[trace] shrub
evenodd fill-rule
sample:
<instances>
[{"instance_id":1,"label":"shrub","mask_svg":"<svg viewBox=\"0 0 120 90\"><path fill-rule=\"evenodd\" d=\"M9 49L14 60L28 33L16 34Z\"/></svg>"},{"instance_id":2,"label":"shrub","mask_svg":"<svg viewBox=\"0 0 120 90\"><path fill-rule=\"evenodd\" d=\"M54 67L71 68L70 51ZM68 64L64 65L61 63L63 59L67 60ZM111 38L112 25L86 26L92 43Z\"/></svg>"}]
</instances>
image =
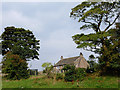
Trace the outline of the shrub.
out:
<instances>
[{"instance_id":1,"label":"shrub","mask_svg":"<svg viewBox=\"0 0 120 90\"><path fill-rule=\"evenodd\" d=\"M63 69L64 71L65 69L65 78L64 76L65 81L70 81L70 82L75 80L76 79L75 76L75 72L76 74L75 70L75 66L66 65Z\"/></svg>"},{"instance_id":2,"label":"shrub","mask_svg":"<svg viewBox=\"0 0 120 90\"><path fill-rule=\"evenodd\" d=\"M64 80L70 82L75 81L75 79L76 79L74 74L68 75L65 74ZM70 74L70 72L65 72L68 73Z\"/></svg>"},{"instance_id":3,"label":"shrub","mask_svg":"<svg viewBox=\"0 0 120 90\"><path fill-rule=\"evenodd\" d=\"M65 65L63 69L61 70L67 71L73 67L69 65Z\"/></svg>"},{"instance_id":4,"label":"shrub","mask_svg":"<svg viewBox=\"0 0 120 90\"><path fill-rule=\"evenodd\" d=\"M77 68L76 71L76 80L82 81L86 75L86 73L85 69L81 68Z\"/></svg>"},{"instance_id":5,"label":"shrub","mask_svg":"<svg viewBox=\"0 0 120 90\"><path fill-rule=\"evenodd\" d=\"M87 62L90 64L90 68L87 68L86 72L89 73L93 73L97 71L99 71L99 64L94 61L92 61L92 60Z\"/></svg>"},{"instance_id":6,"label":"shrub","mask_svg":"<svg viewBox=\"0 0 120 90\"><path fill-rule=\"evenodd\" d=\"M2 65L3 63L2 68L2 73L8 74L5 76L7 79L15 80L26 79L30 76L29 75L27 68L28 68L27 65L28 65L26 61L21 59L19 55L15 55L10 52L8 52L3 58Z\"/></svg>"},{"instance_id":7,"label":"shrub","mask_svg":"<svg viewBox=\"0 0 120 90\"><path fill-rule=\"evenodd\" d=\"M53 79L54 79L54 73L50 73L52 72L48 73L47 72L47 77Z\"/></svg>"},{"instance_id":8,"label":"shrub","mask_svg":"<svg viewBox=\"0 0 120 90\"><path fill-rule=\"evenodd\" d=\"M46 70L43 70L43 73L46 73Z\"/></svg>"},{"instance_id":9,"label":"shrub","mask_svg":"<svg viewBox=\"0 0 120 90\"><path fill-rule=\"evenodd\" d=\"M69 82L76 81L77 80L82 81L86 75L85 69L81 68L77 68L76 70L75 66L72 66L68 65L64 67L65 68L62 68L66 70L64 79L66 80L64 81L71 81Z\"/></svg>"},{"instance_id":10,"label":"shrub","mask_svg":"<svg viewBox=\"0 0 120 90\"><path fill-rule=\"evenodd\" d=\"M60 80L63 79L63 74L61 73L57 73L56 76L56 80Z\"/></svg>"}]
</instances>

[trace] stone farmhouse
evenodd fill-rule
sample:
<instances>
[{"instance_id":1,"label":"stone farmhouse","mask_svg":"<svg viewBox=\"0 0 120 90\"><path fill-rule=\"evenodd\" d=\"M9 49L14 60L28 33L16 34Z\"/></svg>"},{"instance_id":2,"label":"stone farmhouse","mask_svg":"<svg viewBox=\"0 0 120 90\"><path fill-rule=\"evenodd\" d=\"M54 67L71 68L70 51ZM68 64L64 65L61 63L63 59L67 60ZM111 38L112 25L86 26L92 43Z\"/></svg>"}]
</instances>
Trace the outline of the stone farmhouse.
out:
<instances>
[{"instance_id":1,"label":"stone farmhouse","mask_svg":"<svg viewBox=\"0 0 120 90\"><path fill-rule=\"evenodd\" d=\"M87 69L89 66L90 68L90 66L86 60L83 56L82 52L81 54L80 52L80 56L73 57L67 58L63 58L63 56L61 56L61 60L60 60L55 64L53 69L55 70L53 71L59 73L64 72L62 69L65 65L70 64L68 65L73 65L77 68L83 68Z\"/></svg>"}]
</instances>

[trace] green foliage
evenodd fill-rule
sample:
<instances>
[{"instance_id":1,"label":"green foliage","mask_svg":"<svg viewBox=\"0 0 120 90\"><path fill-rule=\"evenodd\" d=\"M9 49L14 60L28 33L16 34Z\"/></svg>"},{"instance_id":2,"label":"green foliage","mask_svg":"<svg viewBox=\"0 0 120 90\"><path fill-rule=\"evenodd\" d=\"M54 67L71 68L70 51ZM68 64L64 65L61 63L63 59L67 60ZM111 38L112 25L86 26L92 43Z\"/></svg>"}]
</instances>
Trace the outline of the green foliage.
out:
<instances>
[{"instance_id":1,"label":"green foliage","mask_svg":"<svg viewBox=\"0 0 120 90\"><path fill-rule=\"evenodd\" d=\"M95 59L94 55L90 55L89 58L90 60Z\"/></svg>"},{"instance_id":2,"label":"green foliage","mask_svg":"<svg viewBox=\"0 0 120 90\"><path fill-rule=\"evenodd\" d=\"M43 68L47 68L51 66L51 63L45 62L47 63L43 63L42 66Z\"/></svg>"},{"instance_id":3,"label":"green foliage","mask_svg":"<svg viewBox=\"0 0 120 90\"><path fill-rule=\"evenodd\" d=\"M65 78L64 76L65 81L69 81L69 82L78 80L81 81L83 80L86 74L85 69L81 68L75 68L75 66L66 65L63 69L63 70L67 70L65 72Z\"/></svg>"},{"instance_id":4,"label":"green foliage","mask_svg":"<svg viewBox=\"0 0 120 90\"><path fill-rule=\"evenodd\" d=\"M90 55L89 57L89 61L86 61L89 63L90 67L88 68L87 68L86 72L88 73L92 73L98 71L99 71L99 64L95 62L96 57L95 59L94 55Z\"/></svg>"},{"instance_id":5,"label":"green foliage","mask_svg":"<svg viewBox=\"0 0 120 90\"><path fill-rule=\"evenodd\" d=\"M67 64L67 65L64 66L62 70L67 71L71 69L73 69L74 71L75 67L76 66L71 66Z\"/></svg>"},{"instance_id":6,"label":"green foliage","mask_svg":"<svg viewBox=\"0 0 120 90\"><path fill-rule=\"evenodd\" d=\"M110 38L106 40L105 41L106 47L105 45L106 49L104 50L105 49L101 49L102 54L103 53L99 59L100 67L102 68L102 72L100 73L105 74L106 74L106 73L110 75L120 75L120 68L119 70L120 66L120 59L119 61L120 55L120 23L116 23L116 27L112 29L108 30L108 31L110 34Z\"/></svg>"},{"instance_id":7,"label":"green foliage","mask_svg":"<svg viewBox=\"0 0 120 90\"><path fill-rule=\"evenodd\" d=\"M43 72L46 73L47 73L52 70L53 67L51 63L45 62L47 63L43 63L42 66L44 68Z\"/></svg>"},{"instance_id":8,"label":"green foliage","mask_svg":"<svg viewBox=\"0 0 120 90\"><path fill-rule=\"evenodd\" d=\"M88 76L86 76L86 78L80 83L78 83L79 87L77 87L77 82L71 83L73 82L64 82L63 80L59 81L55 81L54 79L48 78L50 79L46 78L41 78L45 76L42 75L40 76L31 76L31 78L27 79L23 79L18 81L16 80L12 81L14 80L6 80L2 79L2 86L3 90L5 88L21 88L21 90L25 88L27 89L29 88L33 89L31 88L47 88L45 89L52 88L61 88L59 89L64 88L80 88L78 89L85 88L96 88L100 87L104 88L108 88L108 90L111 88L116 88L120 87L118 85L118 79L117 77L113 77L112 75L112 77L108 76L102 77L104 76L100 77L96 76L93 77L92 75Z\"/></svg>"},{"instance_id":9,"label":"green foliage","mask_svg":"<svg viewBox=\"0 0 120 90\"><path fill-rule=\"evenodd\" d=\"M2 55L4 56L2 64L3 64L3 73L8 74L5 76L9 79L19 79L17 80L24 78L25 78L25 79L29 77L27 67L28 69L27 65L28 65L26 61L32 59L39 59L38 56L39 56L38 52L40 47L38 46L39 44L39 40L36 40L36 39L33 34L30 30L26 30L22 28L8 27L6 27L4 32L3 32L1 36L2 38Z\"/></svg>"},{"instance_id":10,"label":"green foliage","mask_svg":"<svg viewBox=\"0 0 120 90\"><path fill-rule=\"evenodd\" d=\"M51 63L45 62L47 63L43 63L42 66L42 67L46 69L43 70L43 73L46 73L48 78L54 78L54 76L52 72L53 68L53 65Z\"/></svg>"},{"instance_id":11,"label":"green foliage","mask_svg":"<svg viewBox=\"0 0 120 90\"><path fill-rule=\"evenodd\" d=\"M43 70L43 73L46 73L46 70Z\"/></svg>"},{"instance_id":12,"label":"green foliage","mask_svg":"<svg viewBox=\"0 0 120 90\"><path fill-rule=\"evenodd\" d=\"M13 53L9 52L3 57L2 65L3 63L2 68L2 73L7 74L5 77L8 79L14 80L18 79L17 80L23 79L27 79L29 76L27 68L28 68L27 65L28 65L26 61L22 59L21 59L19 55L11 54Z\"/></svg>"},{"instance_id":13,"label":"green foliage","mask_svg":"<svg viewBox=\"0 0 120 90\"><path fill-rule=\"evenodd\" d=\"M13 53L14 54L15 54L19 55L22 59L26 60L31 59L39 59L38 56L38 54L39 56L38 51L40 47L38 46L39 44L39 40L36 40L35 36L33 34L30 30L26 30L22 28L8 27L6 27L4 32L2 34L2 41L3 39L2 44L2 55L4 55L9 51Z\"/></svg>"},{"instance_id":14,"label":"green foliage","mask_svg":"<svg viewBox=\"0 0 120 90\"><path fill-rule=\"evenodd\" d=\"M74 81L76 80L75 75L75 70L70 69L70 70L65 72L65 75L64 80L69 82Z\"/></svg>"},{"instance_id":15,"label":"green foliage","mask_svg":"<svg viewBox=\"0 0 120 90\"><path fill-rule=\"evenodd\" d=\"M119 29L119 25L117 25L118 29L115 29L109 30L111 26L113 26L116 22L116 20L120 17L119 13L119 9L120 7L118 2L112 2L114 3L108 2L82 2L82 3L73 8L72 7L72 12L70 13L70 17L76 18L80 20L77 21L82 23L80 29L92 30L94 31L94 33L84 34L83 33L75 35L72 37L74 42L78 45L77 48L82 48L85 50L91 51L96 53L99 54L99 60L101 72L108 73L108 72L111 73L114 71L115 71L114 73L115 75L115 72L119 72L120 64L119 59L120 57L119 52L120 52L119 48L120 45L119 40L120 42L119 35L120 37ZM104 28L102 28L102 25L104 25Z\"/></svg>"},{"instance_id":16,"label":"green foliage","mask_svg":"<svg viewBox=\"0 0 120 90\"><path fill-rule=\"evenodd\" d=\"M75 79L75 66L65 65L63 69L64 71L65 69L65 75L64 80L67 81L71 81L69 82L74 81L75 81L76 77Z\"/></svg>"},{"instance_id":17,"label":"green foliage","mask_svg":"<svg viewBox=\"0 0 120 90\"><path fill-rule=\"evenodd\" d=\"M84 33L75 35L72 37L76 44L78 45L77 48L82 48L86 50L92 51L99 54L101 50L101 49L97 47L101 47L101 44L103 44L103 42L109 35L110 34L106 32L110 27L111 26L112 26L119 17L119 10L118 12L119 4L116 2L112 3L106 2L82 2L82 3L73 8L72 9L72 13L71 11L70 17L77 18L79 19L79 22L82 22L80 29L85 29L90 30L90 29L94 30L94 33L91 33L86 35L82 34ZM101 30L102 24L106 24L105 29ZM111 22L111 18L115 18L112 20Z\"/></svg>"},{"instance_id":18,"label":"green foliage","mask_svg":"<svg viewBox=\"0 0 120 90\"><path fill-rule=\"evenodd\" d=\"M88 61L88 62L90 66L90 68L87 68L86 72L88 73L92 73L98 71L99 71L99 64L92 60L90 61Z\"/></svg>"},{"instance_id":19,"label":"green foliage","mask_svg":"<svg viewBox=\"0 0 120 90\"><path fill-rule=\"evenodd\" d=\"M84 80L85 75L86 77L86 73L85 69L81 68L77 68L76 70L76 74L75 78L80 81Z\"/></svg>"},{"instance_id":20,"label":"green foliage","mask_svg":"<svg viewBox=\"0 0 120 90\"><path fill-rule=\"evenodd\" d=\"M56 80L60 80L63 79L63 74L61 73L57 73L56 76Z\"/></svg>"}]
</instances>

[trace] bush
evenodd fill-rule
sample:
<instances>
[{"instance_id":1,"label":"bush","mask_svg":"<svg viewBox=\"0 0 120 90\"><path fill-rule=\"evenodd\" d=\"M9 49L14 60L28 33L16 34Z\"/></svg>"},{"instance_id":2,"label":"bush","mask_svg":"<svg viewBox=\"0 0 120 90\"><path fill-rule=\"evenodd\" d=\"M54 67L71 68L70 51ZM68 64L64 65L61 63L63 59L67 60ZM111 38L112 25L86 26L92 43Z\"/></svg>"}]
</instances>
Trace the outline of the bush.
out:
<instances>
[{"instance_id":1,"label":"bush","mask_svg":"<svg viewBox=\"0 0 120 90\"><path fill-rule=\"evenodd\" d=\"M65 73L65 75L64 80L70 82L75 81L76 80L75 75L76 74L72 74L72 73L68 71L68 72Z\"/></svg>"},{"instance_id":2,"label":"bush","mask_svg":"<svg viewBox=\"0 0 120 90\"><path fill-rule=\"evenodd\" d=\"M67 71L72 68L72 66L69 65L65 65L62 70ZM74 66L73 67L74 67Z\"/></svg>"},{"instance_id":3,"label":"bush","mask_svg":"<svg viewBox=\"0 0 120 90\"><path fill-rule=\"evenodd\" d=\"M46 70L43 70L43 73L46 73Z\"/></svg>"},{"instance_id":4,"label":"bush","mask_svg":"<svg viewBox=\"0 0 120 90\"><path fill-rule=\"evenodd\" d=\"M3 63L2 68L2 73L8 74L5 76L7 79L15 80L26 79L30 76L29 75L27 68L28 68L27 65L28 65L26 61L21 59L19 56L20 55L15 55L10 52L8 52L3 58L2 65Z\"/></svg>"},{"instance_id":5,"label":"bush","mask_svg":"<svg viewBox=\"0 0 120 90\"><path fill-rule=\"evenodd\" d=\"M56 76L56 80L60 80L63 79L63 74L61 73L57 73Z\"/></svg>"},{"instance_id":6,"label":"bush","mask_svg":"<svg viewBox=\"0 0 120 90\"><path fill-rule=\"evenodd\" d=\"M76 80L82 81L86 75L86 73L85 69L81 68L77 68L76 71Z\"/></svg>"},{"instance_id":7,"label":"bush","mask_svg":"<svg viewBox=\"0 0 120 90\"><path fill-rule=\"evenodd\" d=\"M75 81L76 77L75 79L75 72L76 74L75 70L75 66L66 65L63 69L64 71L65 69L65 78L64 76L65 81L69 81L72 82L70 81Z\"/></svg>"},{"instance_id":8,"label":"bush","mask_svg":"<svg viewBox=\"0 0 120 90\"><path fill-rule=\"evenodd\" d=\"M66 70L64 79L66 80L64 81L70 81L68 82L76 81L77 80L82 81L86 75L85 69L81 68L77 68L76 70L75 66L72 66L68 65L70 66L67 65L63 68Z\"/></svg>"},{"instance_id":9,"label":"bush","mask_svg":"<svg viewBox=\"0 0 120 90\"><path fill-rule=\"evenodd\" d=\"M88 61L89 65L90 63L90 68L87 68L86 72L89 73L93 73L100 70L99 68L99 64L94 61Z\"/></svg>"},{"instance_id":10,"label":"bush","mask_svg":"<svg viewBox=\"0 0 120 90\"><path fill-rule=\"evenodd\" d=\"M48 73L47 72L47 77L53 79L54 79L54 73L50 73L52 72Z\"/></svg>"}]
</instances>

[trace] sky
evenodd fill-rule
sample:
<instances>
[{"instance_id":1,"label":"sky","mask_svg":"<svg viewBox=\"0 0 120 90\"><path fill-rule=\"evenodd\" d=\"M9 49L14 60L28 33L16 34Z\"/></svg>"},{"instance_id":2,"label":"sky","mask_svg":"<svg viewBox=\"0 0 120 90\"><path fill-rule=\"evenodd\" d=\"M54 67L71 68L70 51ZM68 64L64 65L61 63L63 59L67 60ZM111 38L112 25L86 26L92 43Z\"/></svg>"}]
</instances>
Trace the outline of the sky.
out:
<instances>
[{"instance_id":1,"label":"sky","mask_svg":"<svg viewBox=\"0 0 120 90\"><path fill-rule=\"evenodd\" d=\"M40 66L45 62L49 62L53 64L58 62L59 61L61 56L63 56L63 58L67 58L76 56L80 56L79 55L81 51L86 60L88 60L89 55L93 54L94 53L90 52L80 49L77 49L76 46L77 46L72 39L72 36L76 34L83 33L89 33L92 31L81 31L79 26L83 24L76 21L78 20L74 20L73 18L70 18L70 13L72 8L81 3L79 2L2 2L2 32L0 32L0 34L3 32L5 27L14 26L17 28L25 28L26 30L28 29L33 32L33 33L38 40L40 40L40 41L39 60L34 60L30 61L28 66L33 69L37 69L40 71L44 69ZM2 56L0 56L0 59L2 59Z\"/></svg>"}]
</instances>

